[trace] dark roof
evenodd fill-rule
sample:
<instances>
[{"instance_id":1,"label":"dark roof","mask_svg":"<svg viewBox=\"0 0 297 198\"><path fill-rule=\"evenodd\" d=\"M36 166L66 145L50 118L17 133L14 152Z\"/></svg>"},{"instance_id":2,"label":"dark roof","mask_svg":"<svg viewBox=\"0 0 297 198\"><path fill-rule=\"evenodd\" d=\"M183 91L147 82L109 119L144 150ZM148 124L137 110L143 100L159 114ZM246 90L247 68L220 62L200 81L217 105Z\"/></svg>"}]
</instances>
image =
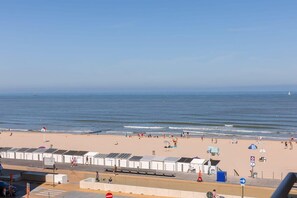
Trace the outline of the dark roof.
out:
<instances>
[{"instance_id":1,"label":"dark roof","mask_svg":"<svg viewBox=\"0 0 297 198\"><path fill-rule=\"evenodd\" d=\"M53 153L54 154L63 154L67 152L69 150L58 150Z\"/></svg>"},{"instance_id":2,"label":"dark roof","mask_svg":"<svg viewBox=\"0 0 297 198\"><path fill-rule=\"evenodd\" d=\"M88 154L88 151L76 151L78 152L74 155L80 156L84 156L87 152Z\"/></svg>"},{"instance_id":3,"label":"dark roof","mask_svg":"<svg viewBox=\"0 0 297 198\"><path fill-rule=\"evenodd\" d=\"M22 148L17 151L18 152L24 152L30 149L28 148Z\"/></svg>"},{"instance_id":4,"label":"dark roof","mask_svg":"<svg viewBox=\"0 0 297 198\"><path fill-rule=\"evenodd\" d=\"M182 157L182 158L177 161L177 162L184 163L189 163L194 159L192 158L188 158Z\"/></svg>"},{"instance_id":5,"label":"dark roof","mask_svg":"<svg viewBox=\"0 0 297 198\"><path fill-rule=\"evenodd\" d=\"M118 153L111 153L107 155L106 158L115 158L121 154Z\"/></svg>"},{"instance_id":6,"label":"dark roof","mask_svg":"<svg viewBox=\"0 0 297 198\"><path fill-rule=\"evenodd\" d=\"M129 161L140 161L140 159L144 156L134 156L130 158Z\"/></svg>"},{"instance_id":7,"label":"dark roof","mask_svg":"<svg viewBox=\"0 0 297 198\"><path fill-rule=\"evenodd\" d=\"M5 147L0 150L2 152L4 152L10 150L12 147Z\"/></svg>"},{"instance_id":8,"label":"dark roof","mask_svg":"<svg viewBox=\"0 0 297 198\"><path fill-rule=\"evenodd\" d=\"M57 151L57 149L51 148L50 148L43 153L55 153L53 152Z\"/></svg>"},{"instance_id":9,"label":"dark roof","mask_svg":"<svg viewBox=\"0 0 297 198\"><path fill-rule=\"evenodd\" d=\"M70 150L65 153L62 154L64 155L77 155L75 154L79 151Z\"/></svg>"},{"instance_id":10,"label":"dark roof","mask_svg":"<svg viewBox=\"0 0 297 198\"><path fill-rule=\"evenodd\" d=\"M108 155L106 154L97 154L93 157L96 158L104 158Z\"/></svg>"},{"instance_id":11,"label":"dark roof","mask_svg":"<svg viewBox=\"0 0 297 198\"><path fill-rule=\"evenodd\" d=\"M133 154L127 153L122 153L118 156L116 157L119 159L127 159Z\"/></svg>"},{"instance_id":12,"label":"dark roof","mask_svg":"<svg viewBox=\"0 0 297 198\"><path fill-rule=\"evenodd\" d=\"M26 151L25 152L31 153L37 150L37 148L32 148L30 149L29 149Z\"/></svg>"},{"instance_id":13,"label":"dark roof","mask_svg":"<svg viewBox=\"0 0 297 198\"><path fill-rule=\"evenodd\" d=\"M211 166L215 166L221 161L219 160L212 160L211 158L210 163L211 161ZM204 164L204 165L208 165L208 161L210 160L207 160Z\"/></svg>"},{"instance_id":14,"label":"dark roof","mask_svg":"<svg viewBox=\"0 0 297 198\"><path fill-rule=\"evenodd\" d=\"M6 152L15 152L21 149L19 148L12 148Z\"/></svg>"}]
</instances>

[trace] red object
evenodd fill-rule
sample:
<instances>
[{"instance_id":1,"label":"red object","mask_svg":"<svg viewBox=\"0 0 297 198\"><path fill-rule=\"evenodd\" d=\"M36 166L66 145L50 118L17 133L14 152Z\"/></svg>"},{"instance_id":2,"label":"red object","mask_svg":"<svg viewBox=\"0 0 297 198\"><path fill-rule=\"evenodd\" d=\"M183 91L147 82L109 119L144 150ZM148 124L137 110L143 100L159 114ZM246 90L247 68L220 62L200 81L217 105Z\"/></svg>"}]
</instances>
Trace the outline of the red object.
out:
<instances>
[{"instance_id":1,"label":"red object","mask_svg":"<svg viewBox=\"0 0 297 198\"><path fill-rule=\"evenodd\" d=\"M200 170L198 174L198 179L197 180L198 182L202 182L203 181L202 176L202 172Z\"/></svg>"},{"instance_id":2,"label":"red object","mask_svg":"<svg viewBox=\"0 0 297 198\"><path fill-rule=\"evenodd\" d=\"M107 192L109 193L106 193L106 198L113 198L113 194L111 192Z\"/></svg>"}]
</instances>

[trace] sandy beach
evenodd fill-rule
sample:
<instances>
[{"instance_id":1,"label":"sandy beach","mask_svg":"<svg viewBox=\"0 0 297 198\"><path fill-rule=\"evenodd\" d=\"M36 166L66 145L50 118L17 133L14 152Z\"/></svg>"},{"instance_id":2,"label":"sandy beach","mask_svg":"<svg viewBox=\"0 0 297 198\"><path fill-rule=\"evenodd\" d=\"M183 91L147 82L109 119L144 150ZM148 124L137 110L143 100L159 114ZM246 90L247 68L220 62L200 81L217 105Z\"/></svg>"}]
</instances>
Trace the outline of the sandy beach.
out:
<instances>
[{"instance_id":1,"label":"sandy beach","mask_svg":"<svg viewBox=\"0 0 297 198\"><path fill-rule=\"evenodd\" d=\"M177 142L177 148L173 148L167 149L163 147L166 145L165 141L171 142L173 146L172 138L168 137L141 137L135 136L129 137L112 135L78 134L41 133L41 132L2 132L0 135L0 143L1 147L18 147L16 148L26 147L33 148L43 146L61 149L93 151L107 154L112 152L131 153L134 155L152 155L154 150L156 156L181 157L199 157L208 160L210 156L207 152L208 146L218 147L221 153L210 158L220 160L219 168L227 172L229 176L234 176L234 169L243 177L249 177L251 168L250 163L250 156L255 156L256 160L254 171L258 173L258 177L280 179L285 176L288 172L297 171L296 164L297 145L294 141L292 144L292 150L289 141L286 149L285 144L280 141L267 140L263 139L261 141L249 139L239 139L237 144L233 144L231 139L217 139L217 143L209 138L192 138L194 137L184 138L178 137ZM258 149L254 150L247 149L251 143L258 146ZM259 162L259 157L264 157L268 160L265 162ZM267 152L259 152L262 148ZM44 143L44 137L47 141Z\"/></svg>"}]
</instances>

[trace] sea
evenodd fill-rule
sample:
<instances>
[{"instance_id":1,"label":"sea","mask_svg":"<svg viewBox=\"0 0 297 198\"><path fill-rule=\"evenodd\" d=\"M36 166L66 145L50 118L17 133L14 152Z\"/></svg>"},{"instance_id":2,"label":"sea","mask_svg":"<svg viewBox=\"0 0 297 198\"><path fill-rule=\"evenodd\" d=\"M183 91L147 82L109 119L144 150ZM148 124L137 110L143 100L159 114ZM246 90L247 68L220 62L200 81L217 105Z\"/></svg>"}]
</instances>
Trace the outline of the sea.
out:
<instances>
[{"instance_id":1,"label":"sea","mask_svg":"<svg viewBox=\"0 0 297 198\"><path fill-rule=\"evenodd\" d=\"M246 137L247 138L260 137L272 139L284 139L297 136L297 93L289 95L285 92L214 92L210 93L172 94L51 94L0 94L0 131L10 130L19 131L39 131L46 126L46 132L111 134L126 135L141 133L156 135L177 135L188 134L192 136Z\"/></svg>"}]
</instances>

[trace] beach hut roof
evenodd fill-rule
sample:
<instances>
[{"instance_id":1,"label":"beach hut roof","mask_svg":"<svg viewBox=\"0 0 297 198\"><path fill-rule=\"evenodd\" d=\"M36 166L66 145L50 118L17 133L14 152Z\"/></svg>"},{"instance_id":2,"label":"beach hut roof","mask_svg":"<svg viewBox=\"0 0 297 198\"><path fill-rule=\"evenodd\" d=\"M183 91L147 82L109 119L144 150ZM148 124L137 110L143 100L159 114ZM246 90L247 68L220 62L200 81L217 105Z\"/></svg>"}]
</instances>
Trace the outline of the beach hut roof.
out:
<instances>
[{"instance_id":1,"label":"beach hut roof","mask_svg":"<svg viewBox=\"0 0 297 198\"><path fill-rule=\"evenodd\" d=\"M55 153L53 152L57 151L57 149L51 148L47 149L44 153Z\"/></svg>"},{"instance_id":2,"label":"beach hut roof","mask_svg":"<svg viewBox=\"0 0 297 198\"><path fill-rule=\"evenodd\" d=\"M12 148L6 151L9 152L15 152L21 149L19 148Z\"/></svg>"},{"instance_id":3,"label":"beach hut roof","mask_svg":"<svg viewBox=\"0 0 297 198\"><path fill-rule=\"evenodd\" d=\"M117 158L118 155L119 157L120 153L111 153L107 155L106 158Z\"/></svg>"},{"instance_id":4,"label":"beach hut roof","mask_svg":"<svg viewBox=\"0 0 297 198\"><path fill-rule=\"evenodd\" d=\"M2 147L0 151L3 152L10 150L12 147L3 147L3 149Z\"/></svg>"},{"instance_id":5,"label":"beach hut roof","mask_svg":"<svg viewBox=\"0 0 297 198\"><path fill-rule=\"evenodd\" d=\"M71 150L68 151L62 154L65 155L76 155L77 151Z\"/></svg>"},{"instance_id":6,"label":"beach hut roof","mask_svg":"<svg viewBox=\"0 0 297 198\"><path fill-rule=\"evenodd\" d=\"M180 158L177 162L182 163L190 163L193 159L194 158L189 158L184 157Z\"/></svg>"},{"instance_id":7,"label":"beach hut roof","mask_svg":"<svg viewBox=\"0 0 297 198\"><path fill-rule=\"evenodd\" d=\"M58 150L53 153L54 154L63 154L67 152L69 150Z\"/></svg>"},{"instance_id":8,"label":"beach hut roof","mask_svg":"<svg viewBox=\"0 0 297 198\"><path fill-rule=\"evenodd\" d=\"M153 161L157 161L162 162L168 157L159 156L155 156L152 160Z\"/></svg>"},{"instance_id":9,"label":"beach hut roof","mask_svg":"<svg viewBox=\"0 0 297 198\"><path fill-rule=\"evenodd\" d=\"M24 152L30 149L28 148L22 148L17 151L18 152Z\"/></svg>"},{"instance_id":10,"label":"beach hut roof","mask_svg":"<svg viewBox=\"0 0 297 198\"><path fill-rule=\"evenodd\" d=\"M88 154L88 151L76 151L78 152L74 155L80 156L84 156L87 152Z\"/></svg>"},{"instance_id":11,"label":"beach hut roof","mask_svg":"<svg viewBox=\"0 0 297 198\"><path fill-rule=\"evenodd\" d=\"M195 158L191 161L191 163L200 164L204 164L204 163L206 160L205 159Z\"/></svg>"},{"instance_id":12,"label":"beach hut roof","mask_svg":"<svg viewBox=\"0 0 297 198\"><path fill-rule=\"evenodd\" d=\"M164 159L164 162L176 162L181 158L177 157L168 157Z\"/></svg>"},{"instance_id":13,"label":"beach hut roof","mask_svg":"<svg viewBox=\"0 0 297 198\"><path fill-rule=\"evenodd\" d=\"M144 157L142 156L133 156L128 160L131 161L139 161Z\"/></svg>"},{"instance_id":14,"label":"beach hut roof","mask_svg":"<svg viewBox=\"0 0 297 198\"><path fill-rule=\"evenodd\" d=\"M36 148L31 148L26 151L24 152L28 153L32 153L38 149Z\"/></svg>"},{"instance_id":15,"label":"beach hut roof","mask_svg":"<svg viewBox=\"0 0 297 198\"><path fill-rule=\"evenodd\" d=\"M210 161L212 166L216 166L220 161L221 160L213 160L211 159ZM208 165L208 161L210 160L207 160L204 164L204 165Z\"/></svg>"},{"instance_id":16,"label":"beach hut roof","mask_svg":"<svg viewBox=\"0 0 297 198\"><path fill-rule=\"evenodd\" d=\"M142 156L144 157L139 160L141 161L150 161L156 157L154 156Z\"/></svg>"},{"instance_id":17,"label":"beach hut roof","mask_svg":"<svg viewBox=\"0 0 297 198\"><path fill-rule=\"evenodd\" d=\"M86 156L93 157L99 153L97 152L89 152L84 155Z\"/></svg>"},{"instance_id":18,"label":"beach hut roof","mask_svg":"<svg viewBox=\"0 0 297 198\"><path fill-rule=\"evenodd\" d=\"M34 153L43 153L48 149L44 148L39 148L36 150L32 152Z\"/></svg>"},{"instance_id":19,"label":"beach hut roof","mask_svg":"<svg viewBox=\"0 0 297 198\"><path fill-rule=\"evenodd\" d=\"M93 157L96 158L106 158L107 154L99 154L101 153L97 154Z\"/></svg>"},{"instance_id":20,"label":"beach hut roof","mask_svg":"<svg viewBox=\"0 0 297 198\"><path fill-rule=\"evenodd\" d=\"M133 154L127 153L122 153L118 156L116 157L119 159L127 159Z\"/></svg>"}]
</instances>

